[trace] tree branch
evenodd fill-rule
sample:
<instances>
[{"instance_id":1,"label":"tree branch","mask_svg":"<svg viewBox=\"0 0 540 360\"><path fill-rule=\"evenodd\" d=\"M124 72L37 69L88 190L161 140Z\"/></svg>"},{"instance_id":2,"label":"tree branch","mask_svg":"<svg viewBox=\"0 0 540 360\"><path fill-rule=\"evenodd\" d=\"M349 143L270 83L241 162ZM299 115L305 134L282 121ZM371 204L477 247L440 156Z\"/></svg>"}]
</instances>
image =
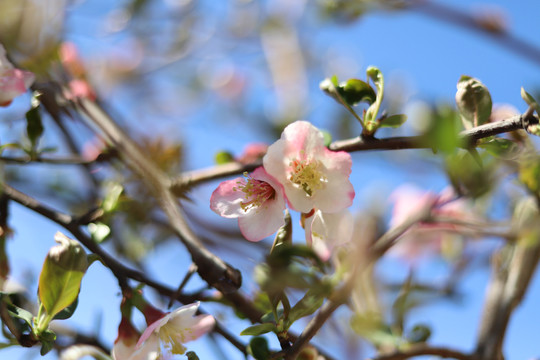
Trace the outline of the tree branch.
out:
<instances>
[{"instance_id":1,"label":"tree branch","mask_svg":"<svg viewBox=\"0 0 540 360\"><path fill-rule=\"evenodd\" d=\"M416 356L420 356L431 355L443 358L448 358L462 360L478 360L474 355L470 355L453 349L442 347L432 347L425 344L418 344L420 345L415 345L410 348L405 350L401 350L386 354L377 356L370 359L371 360L403 360L411 358Z\"/></svg>"},{"instance_id":2,"label":"tree branch","mask_svg":"<svg viewBox=\"0 0 540 360\"><path fill-rule=\"evenodd\" d=\"M6 184L2 184L2 190L4 196L49 219L66 229L79 241L92 252L100 256L102 261L121 282L125 282L126 277L132 279L150 286L162 295L175 299L184 304L194 303L198 298L178 293L176 290L149 278L143 273L137 270L125 266L103 249L81 230L80 225L74 217L49 208L41 203L37 200L19 191ZM254 307L240 293L234 293L235 305L240 304L242 310L248 309L246 313L257 320L262 316L257 310L248 311ZM218 324L214 330L229 341L243 353L247 353L246 347L231 334L222 326Z\"/></svg>"},{"instance_id":3,"label":"tree branch","mask_svg":"<svg viewBox=\"0 0 540 360\"><path fill-rule=\"evenodd\" d=\"M351 152L360 151L383 150L424 149L432 149L432 142L424 135L417 136L391 137L382 139L357 137L349 139L335 141L329 147L330 150ZM187 172L172 180L170 184L172 191L179 196L192 186L228 176L237 175L251 171L257 167L263 165L261 161L249 164L231 163L194 171ZM481 139L512 131L521 130L526 130L529 124L538 123L538 118L527 112L522 115L518 115L497 122L485 124L459 133L459 138L465 148L473 146Z\"/></svg>"},{"instance_id":4,"label":"tree branch","mask_svg":"<svg viewBox=\"0 0 540 360\"><path fill-rule=\"evenodd\" d=\"M110 143L117 149L120 157L124 159L126 164L133 172L139 176L156 197L167 217L175 233L184 244L191 255L193 261L197 266L199 275L211 286L219 290L223 293L230 293L236 291L241 286L241 276L240 272L209 251L199 240L187 224L177 201L170 190L170 182L168 178L138 147L96 103L85 99L79 99L76 105L79 111L88 117L91 123L98 127Z\"/></svg>"}]
</instances>

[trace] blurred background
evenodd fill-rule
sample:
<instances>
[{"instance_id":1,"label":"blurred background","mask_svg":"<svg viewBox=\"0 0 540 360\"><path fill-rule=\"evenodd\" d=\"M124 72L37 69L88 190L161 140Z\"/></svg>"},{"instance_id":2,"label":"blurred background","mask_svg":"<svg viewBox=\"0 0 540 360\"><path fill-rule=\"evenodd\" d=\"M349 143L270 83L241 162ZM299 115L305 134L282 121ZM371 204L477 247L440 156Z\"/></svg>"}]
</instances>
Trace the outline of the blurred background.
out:
<instances>
[{"instance_id":1,"label":"blurred background","mask_svg":"<svg viewBox=\"0 0 540 360\"><path fill-rule=\"evenodd\" d=\"M17 66L36 72L38 83L58 82L75 94L78 88L70 81L82 80L81 96L96 98L133 139L169 174L215 166L216 154L225 151L238 158L249 143L274 143L285 125L301 118L330 133L334 140L358 136L362 128L351 115L319 89L319 83L328 77L366 79L365 68L374 64L384 73L386 84L384 110L408 114L408 121L400 129L382 130L377 137L419 134L439 115L455 108L456 83L463 74L480 79L490 91L496 109L506 105L509 114L524 112L527 106L520 96L521 87L534 94L540 83L540 3L495 1L483 2L461 0L428 2L312 0L227 1L193 0L70 1L66 0L0 0L0 40ZM120 212L106 223L111 232L104 245L108 251L162 282L176 288L189 267L190 257L163 223L163 216L135 177L114 161L87 166L47 164L3 165L4 179L11 185L63 212L80 214L94 206L117 183L126 188ZM477 334L492 251L501 246L500 240L487 238L444 251L411 258L398 253L384 257L375 270L382 306L391 306L401 285L410 276L429 289L406 314L409 328L420 323L432 329L431 343L472 351ZM380 232L387 227L392 208L390 194L405 183L436 194L450 185L441 157L428 150L354 152L352 180L357 194L351 210L360 221L374 218ZM264 259L272 239L254 244L243 240L234 221L221 218L209 210L209 199L219 180L192 187L183 203L192 227L211 249L243 272L245 293L256 293L257 286L250 277L255 265ZM14 203L10 208L9 222L14 234L7 244L12 280L34 297L40 266L60 227ZM115 279L106 268L96 262L84 278L76 315L60 325L90 336L111 347L117 332L121 294ZM106 152L102 140L78 116L68 115L60 122L44 116L45 131L40 146L54 150L51 155L68 154L74 149L88 160ZM540 359L537 341L540 325L536 303L540 296L540 282L536 276L524 302L512 319L505 343L507 359ZM314 341L337 358L365 358L374 352L349 327L351 311L342 308ZM492 221L503 221L510 216L515 196L520 194L512 179L502 175L489 197L475 200L474 211ZM29 96L22 96L9 107L0 109L0 143L20 143L26 125L24 114L29 105ZM243 359L242 355L219 337L208 337L187 345L203 359ZM224 307L205 304L205 308L238 334L247 325ZM0 350L2 358L40 359L39 350L13 347ZM192 281L186 290L198 291L203 283ZM304 241L300 230L294 236L295 241ZM436 286L449 283L446 294ZM54 350L43 358L57 359ZM17 155L17 149L3 153ZM293 328L301 332L302 323Z\"/></svg>"}]
</instances>

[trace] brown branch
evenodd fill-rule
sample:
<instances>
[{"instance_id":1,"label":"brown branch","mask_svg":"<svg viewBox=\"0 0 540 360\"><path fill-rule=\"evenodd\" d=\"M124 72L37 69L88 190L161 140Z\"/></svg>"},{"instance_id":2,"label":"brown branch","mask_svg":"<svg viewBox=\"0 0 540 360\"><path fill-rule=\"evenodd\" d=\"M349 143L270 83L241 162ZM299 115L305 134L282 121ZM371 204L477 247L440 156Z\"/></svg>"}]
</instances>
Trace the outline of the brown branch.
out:
<instances>
[{"instance_id":1,"label":"brown branch","mask_svg":"<svg viewBox=\"0 0 540 360\"><path fill-rule=\"evenodd\" d=\"M478 360L474 355L467 354L453 349L442 347L435 347L429 346L425 344L415 345L408 349L404 350L400 350L390 353L370 358L370 360L403 360L411 358L417 356L423 356L430 355L439 357L444 358L448 358L462 360Z\"/></svg>"},{"instance_id":2,"label":"brown branch","mask_svg":"<svg viewBox=\"0 0 540 360\"><path fill-rule=\"evenodd\" d=\"M537 228L532 242L529 233L525 238L519 239L513 244L507 246L504 250L510 250L509 259L503 259L505 252L501 252L494 259L493 263L492 278L486 295L477 343L476 354L479 360L500 360L504 358L502 351L503 342L510 318L514 310L521 302L529 285L540 258L540 242L537 238L538 230Z\"/></svg>"},{"instance_id":3,"label":"brown branch","mask_svg":"<svg viewBox=\"0 0 540 360\"><path fill-rule=\"evenodd\" d=\"M87 160L80 157L75 156L67 157L60 157L56 158L52 157L41 157L33 158L26 156L15 157L5 156L0 156L0 161L9 164L13 164L24 165L37 163L41 164L62 165L90 165L96 162L93 160Z\"/></svg>"},{"instance_id":4,"label":"brown branch","mask_svg":"<svg viewBox=\"0 0 540 360\"><path fill-rule=\"evenodd\" d=\"M179 293L176 290L149 278L144 273L128 267L124 265L108 253L81 230L80 225L75 218L52 209L42 204L37 200L17 190L6 184L2 184L2 189L4 196L49 219L66 229L79 241L92 252L99 255L102 261L119 280L120 283L125 283L126 278L132 279L150 286L162 295L169 297L185 304L192 303L199 300L197 297L189 296ZM235 305L240 304L241 309L245 311L252 321L258 321L262 315L258 311L254 309L251 303L239 293L234 294ZM246 354L246 347L231 334L222 326L218 324L214 330L228 340L243 353Z\"/></svg>"},{"instance_id":5,"label":"brown branch","mask_svg":"<svg viewBox=\"0 0 540 360\"><path fill-rule=\"evenodd\" d=\"M433 149L433 142L423 134L417 136L391 137L382 139L358 137L344 140L339 140L332 143L329 147L330 150L351 152L360 151L383 150L424 149ZM184 174L170 182L171 189L175 194L180 195L192 186L224 177L241 174L246 171L250 171L263 164L259 162L248 164L232 163L184 173ZM459 133L459 139L465 148L473 146L481 139L512 131L526 129L529 124L537 123L539 118L529 113L518 115L497 122L485 124Z\"/></svg>"},{"instance_id":6,"label":"brown branch","mask_svg":"<svg viewBox=\"0 0 540 360\"><path fill-rule=\"evenodd\" d=\"M197 266L199 275L211 286L219 290L223 293L235 292L241 286L241 276L240 272L209 251L200 241L187 224L178 202L170 190L170 180L138 147L103 110L100 106L94 102L80 98L76 105L79 111L87 117L91 123L98 127L105 137L117 150L119 155L130 169L142 179L145 184L153 193L167 217L175 233L184 244L189 252L193 261Z\"/></svg>"}]
</instances>

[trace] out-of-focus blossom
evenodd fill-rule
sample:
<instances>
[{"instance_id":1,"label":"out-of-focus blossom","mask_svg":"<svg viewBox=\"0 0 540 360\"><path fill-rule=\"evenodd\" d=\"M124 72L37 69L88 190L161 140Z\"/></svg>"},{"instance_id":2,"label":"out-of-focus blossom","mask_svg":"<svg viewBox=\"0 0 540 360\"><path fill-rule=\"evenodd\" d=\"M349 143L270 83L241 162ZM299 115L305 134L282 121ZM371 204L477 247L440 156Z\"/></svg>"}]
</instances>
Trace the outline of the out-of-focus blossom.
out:
<instances>
[{"instance_id":1,"label":"out-of-focus blossom","mask_svg":"<svg viewBox=\"0 0 540 360\"><path fill-rule=\"evenodd\" d=\"M108 360L112 359L99 348L95 346L89 345L72 345L61 352L60 356L60 360L77 360L82 359L88 356L90 356L95 359L100 360Z\"/></svg>"},{"instance_id":2,"label":"out-of-focus blossom","mask_svg":"<svg viewBox=\"0 0 540 360\"><path fill-rule=\"evenodd\" d=\"M306 241L323 261L327 261L331 256L334 248L338 246L349 242L352 236L354 221L351 213L347 209L337 213L324 213L318 210L312 215L305 218L304 224Z\"/></svg>"},{"instance_id":3,"label":"out-of-focus blossom","mask_svg":"<svg viewBox=\"0 0 540 360\"><path fill-rule=\"evenodd\" d=\"M52 60L52 55L63 33L63 29L66 0L2 0L0 3L0 40L9 50L14 56L17 61L26 61L31 60L40 61L42 66L44 61Z\"/></svg>"},{"instance_id":4,"label":"out-of-focus blossom","mask_svg":"<svg viewBox=\"0 0 540 360\"><path fill-rule=\"evenodd\" d=\"M63 42L59 49L59 54L60 60L62 64L65 68L72 76L77 78L85 75L85 69L76 46L73 42Z\"/></svg>"},{"instance_id":5,"label":"out-of-focus blossom","mask_svg":"<svg viewBox=\"0 0 540 360\"><path fill-rule=\"evenodd\" d=\"M228 218L238 218L239 227L244 237L251 241L259 241L277 231L284 223L283 211L285 208L285 200L283 190L281 185L260 166L250 175L246 174L246 178L238 178L222 182L213 193L210 200L210 206L212 210L221 216Z\"/></svg>"},{"instance_id":6,"label":"out-of-focus blossom","mask_svg":"<svg viewBox=\"0 0 540 360\"><path fill-rule=\"evenodd\" d=\"M69 100L74 100L77 98L86 98L90 100L95 100L97 97L95 91L89 83L86 77L86 71L78 52L76 45L70 42L65 42L60 45L59 53L60 61L69 74L73 79L69 81L67 89L64 92L64 96Z\"/></svg>"},{"instance_id":7,"label":"out-of-focus blossom","mask_svg":"<svg viewBox=\"0 0 540 360\"><path fill-rule=\"evenodd\" d=\"M455 197L452 190L448 189L439 194L422 190L416 187L409 185L404 185L395 190L391 195L390 199L394 204L392 215L390 222L390 227L395 227L400 225L412 217L421 212L431 211L432 216L444 217L449 220L460 220L465 221L474 218L465 199L454 199ZM448 234L447 232L458 230L458 226L450 222L431 222L427 223L423 222L416 224L402 235L394 246L390 249L390 253L409 260L415 259L422 255L440 252L444 236Z\"/></svg>"},{"instance_id":8,"label":"out-of-focus blossom","mask_svg":"<svg viewBox=\"0 0 540 360\"><path fill-rule=\"evenodd\" d=\"M324 146L324 137L321 131L306 121L296 121L285 128L280 139L270 146L263 160L265 170L283 185L286 197L291 208L304 213L308 213L315 208L326 213L338 212L350 206L353 200L355 193L349 178L351 172L352 162L350 155L345 152L332 152Z\"/></svg>"},{"instance_id":9,"label":"out-of-focus blossom","mask_svg":"<svg viewBox=\"0 0 540 360\"><path fill-rule=\"evenodd\" d=\"M268 148L268 145L264 143L252 143L247 145L242 153L235 161L245 164L249 164L257 161L263 158Z\"/></svg>"},{"instance_id":10,"label":"out-of-focus blossom","mask_svg":"<svg viewBox=\"0 0 540 360\"><path fill-rule=\"evenodd\" d=\"M10 61L7 59L4 47L0 43L0 106L7 106L12 102L14 98L26 92L35 80L34 74L30 72L14 68Z\"/></svg>"},{"instance_id":11,"label":"out-of-focus blossom","mask_svg":"<svg viewBox=\"0 0 540 360\"><path fill-rule=\"evenodd\" d=\"M160 354L159 344L153 344L149 342L144 346L137 346L138 339L140 338L140 334L133 326L128 318L122 317L118 330L118 336L114 343L112 351L112 356L114 360L157 360Z\"/></svg>"},{"instance_id":12,"label":"out-of-focus blossom","mask_svg":"<svg viewBox=\"0 0 540 360\"><path fill-rule=\"evenodd\" d=\"M91 100L96 100L97 96L90 84L84 79L73 79L68 84L68 88L64 92L64 96L69 100L74 100L77 98L85 98Z\"/></svg>"},{"instance_id":13,"label":"out-of-focus blossom","mask_svg":"<svg viewBox=\"0 0 540 360\"><path fill-rule=\"evenodd\" d=\"M171 354L184 354L186 350L184 343L195 340L212 330L215 324L215 319L210 315L195 315L199 306L199 302L183 306L168 314L159 314L157 310L150 307L144 313L147 323L151 322L141 336L136 346L138 349L153 348L158 352L162 344L166 351L165 358Z\"/></svg>"},{"instance_id":14,"label":"out-of-focus blossom","mask_svg":"<svg viewBox=\"0 0 540 360\"><path fill-rule=\"evenodd\" d=\"M494 122L501 121L520 114L517 108L512 105L508 104L494 104L493 107L489 120L490 122Z\"/></svg>"}]
</instances>

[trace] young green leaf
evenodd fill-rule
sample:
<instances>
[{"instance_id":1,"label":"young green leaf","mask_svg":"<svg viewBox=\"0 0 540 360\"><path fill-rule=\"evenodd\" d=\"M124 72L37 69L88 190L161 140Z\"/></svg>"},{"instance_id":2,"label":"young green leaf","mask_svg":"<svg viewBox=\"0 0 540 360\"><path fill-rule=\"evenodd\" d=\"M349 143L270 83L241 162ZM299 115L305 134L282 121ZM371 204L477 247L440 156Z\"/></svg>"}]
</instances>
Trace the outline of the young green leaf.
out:
<instances>
[{"instance_id":1,"label":"young green leaf","mask_svg":"<svg viewBox=\"0 0 540 360\"><path fill-rule=\"evenodd\" d=\"M540 106L533 96L526 92L522 86L521 89L521 96L523 99L529 106L533 106L537 112L540 110Z\"/></svg>"},{"instance_id":2,"label":"young green leaf","mask_svg":"<svg viewBox=\"0 0 540 360\"><path fill-rule=\"evenodd\" d=\"M357 79L350 79L345 82L341 83L337 88L337 90L342 97L348 104L352 106L356 105L361 102L366 102L371 105L376 99L376 94L373 88L367 83L361 80Z\"/></svg>"},{"instance_id":3,"label":"young green leaf","mask_svg":"<svg viewBox=\"0 0 540 360\"><path fill-rule=\"evenodd\" d=\"M267 360L271 359L271 354L268 345L268 341L263 337L253 337L250 341L248 348L248 352L252 355L254 359L259 360Z\"/></svg>"},{"instance_id":4,"label":"young green leaf","mask_svg":"<svg viewBox=\"0 0 540 360\"><path fill-rule=\"evenodd\" d=\"M375 85L377 89L376 99L367 110L364 117L364 121L363 125L367 135L373 135L379 126L379 123L376 121L379 111L384 95L384 78L380 70L376 67L370 66L366 71L367 76L372 80Z\"/></svg>"},{"instance_id":5,"label":"young green leaf","mask_svg":"<svg viewBox=\"0 0 540 360\"><path fill-rule=\"evenodd\" d=\"M486 86L477 79L463 75L460 79L457 84L456 103L461 116L464 127L468 129L484 124L488 122L492 109L492 101L491 96Z\"/></svg>"},{"instance_id":6,"label":"young green leaf","mask_svg":"<svg viewBox=\"0 0 540 360\"><path fill-rule=\"evenodd\" d=\"M234 158L232 154L226 151L221 151L215 154L215 162L217 165L221 165L229 163L234 161Z\"/></svg>"},{"instance_id":7,"label":"young green leaf","mask_svg":"<svg viewBox=\"0 0 540 360\"><path fill-rule=\"evenodd\" d=\"M276 325L273 323L264 323L262 324L258 324L250 326L242 331L242 332L239 334L243 336L246 335L256 336L264 334L269 332L276 331Z\"/></svg>"},{"instance_id":8,"label":"young green leaf","mask_svg":"<svg viewBox=\"0 0 540 360\"><path fill-rule=\"evenodd\" d=\"M48 254L43 265L39 279L38 290L39 299L47 313L47 318L51 319L62 310L72 304L76 299L79 293L81 281L88 265L86 253L79 243L71 239L60 233L56 233L55 240L60 244L51 248ZM46 324L40 324L40 331L46 329Z\"/></svg>"},{"instance_id":9,"label":"young green leaf","mask_svg":"<svg viewBox=\"0 0 540 360\"><path fill-rule=\"evenodd\" d=\"M290 311L287 320L287 329L296 321L301 318L311 315L321 307L324 301L324 297L320 291L316 291L308 290L302 299L296 303Z\"/></svg>"},{"instance_id":10,"label":"young green leaf","mask_svg":"<svg viewBox=\"0 0 540 360\"><path fill-rule=\"evenodd\" d=\"M30 152L35 152L39 140L42 135L44 130L41 118L40 109L40 102L38 98L39 94L34 94L34 95L31 101L32 106L26 113L27 126L26 129L27 135L30 142L31 147Z\"/></svg>"},{"instance_id":11,"label":"young green leaf","mask_svg":"<svg viewBox=\"0 0 540 360\"><path fill-rule=\"evenodd\" d=\"M408 117L404 114L395 114L380 120L380 127L390 127L395 128L399 127L404 123L406 122L407 118Z\"/></svg>"}]
</instances>

